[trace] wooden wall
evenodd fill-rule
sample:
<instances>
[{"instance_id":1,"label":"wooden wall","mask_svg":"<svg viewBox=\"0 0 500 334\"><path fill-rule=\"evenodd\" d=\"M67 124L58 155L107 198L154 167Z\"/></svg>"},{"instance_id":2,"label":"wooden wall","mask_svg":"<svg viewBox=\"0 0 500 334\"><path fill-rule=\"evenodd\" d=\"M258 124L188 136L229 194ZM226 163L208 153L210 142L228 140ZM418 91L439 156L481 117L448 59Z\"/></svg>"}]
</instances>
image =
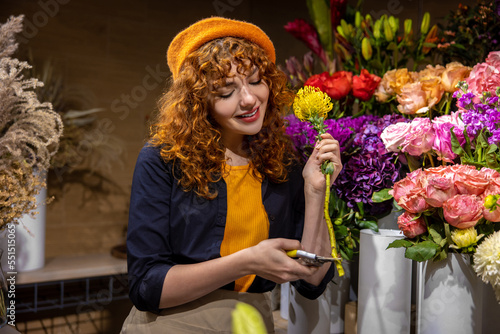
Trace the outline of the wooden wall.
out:
<instances>
[{"instance_id":1,"label":"wooden wall","mask_svg":"<svg viewBox=\"0 0 500 334\"><path fill-rule=\"evenodd\" d=\"M308 50L282 28L286 23L296 18L309 18L304 0L183 0L178 1L158 0L0 0L0 21L4 22L11 15L25 14L25 30L20 34L21 50L31 49L37 64L51 58L64 75L68 87L83 91L92 102L92 106L106 109L100 116L106 131L120 138L123 142L123 164L116 163L108 176L123 189L123 193L103 197L93 197L78 184L69 188L49 206L47 215L46 256L50 257L60 254L74 254L108 252L111 247L122 242L127 222L128 201L133 170L137 155L145 140L147 129L147 119L155 109L155 104L169 74L165 59L165 53L169 43L177 32L196 20L213 15L219 15L253 22L266 31L276 45L279 64L292 55L301 56ZM403 19L409 17L417 21L424 11L431 11L434 20L443 16L459 4L452 0L445 0L438 3L428 0L388 0L384 1L366 1L365 11L376 17L384 13L396 15Z\"/></svg>"}]
</instances>

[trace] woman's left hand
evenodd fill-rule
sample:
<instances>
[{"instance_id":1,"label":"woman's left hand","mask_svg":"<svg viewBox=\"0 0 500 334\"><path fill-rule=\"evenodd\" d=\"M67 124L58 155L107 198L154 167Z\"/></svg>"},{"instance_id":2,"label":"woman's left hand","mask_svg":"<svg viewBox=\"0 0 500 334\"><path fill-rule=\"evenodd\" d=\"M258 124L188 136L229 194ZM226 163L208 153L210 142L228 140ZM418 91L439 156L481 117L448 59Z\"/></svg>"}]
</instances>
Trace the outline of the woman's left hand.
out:
<instances>
[{"instance_id":1,"label":"woman's left hand","mask_svg":"<svg viewBox=\"0 0 500 334\"><path fill-rule=\"evenodd\" d=\"M303 175L305 182L305 191L323 195L325 194L326 187L325 178L321 170L321 166L324 161L331 161L334 166L334 171L330 178L331 185L339 174L342 168L339 143L328 133L321 135L322 140L316 143L316 145L303 170Z\"/></svg>"}]
</instances>

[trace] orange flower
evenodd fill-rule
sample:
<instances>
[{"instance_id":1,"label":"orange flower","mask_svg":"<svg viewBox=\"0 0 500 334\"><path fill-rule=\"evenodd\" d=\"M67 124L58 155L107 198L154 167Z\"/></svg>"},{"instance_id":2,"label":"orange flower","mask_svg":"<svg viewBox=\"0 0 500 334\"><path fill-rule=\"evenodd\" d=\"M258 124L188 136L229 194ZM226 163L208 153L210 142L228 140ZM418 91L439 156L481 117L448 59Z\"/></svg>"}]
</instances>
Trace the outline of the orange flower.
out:
<instances>
[{"instance_id":1,"label":"orange flower","mask_svg":"<svg viewBox=\"0 0 500 334\"><path fill-rule=\"evenodd\" d=\"M458 62L452 62L446 65L446 70L442 73L441 78L442 85L446 92L454 93L457 89L456 86L459 81L465 80L469 75L471 71L471 67L465 66Z\"/></svg>"},{"instance_id":2,"label":"orange flower","mask_svg":"<svg viewBox=\"0 0 500 334\"><path fill-rule=\"evenodd\" d=\"M419 113L423 113L427 112L428 108L427 100L427 96L426 92L422 89L422 85L419 81L414 83L411 83L404 86L401 91L397 98L399 104L397 107L400 113L409 115L413 115Z\"/></svg>"},{"instance_id":3,"label":"orange flower","mask_svg":"<svg viewBox=\"0 0 500 334\"><path fill-rule=\"evenodd\" d=\"M438 32L438 26L436 25L434 25L429 32L426 37L424 41L424 45L422 49L423 54L427 54L432 48L431 46L425 46L425 44L430 43L435 44L439 41Z\"/></svg>"},{"instance_id":4,"label":"orange flower","mask_svg":"<svg viewBox=\"0 0 500 334\"><path fill-rule=\"evenodd\" d=\"M420 81L422 89L426 94L427 100L427 108L431 108L442 100L441 99L444 93L444 89L441 83L441 77L430 77Z\"/></svg>"}]
</instances>

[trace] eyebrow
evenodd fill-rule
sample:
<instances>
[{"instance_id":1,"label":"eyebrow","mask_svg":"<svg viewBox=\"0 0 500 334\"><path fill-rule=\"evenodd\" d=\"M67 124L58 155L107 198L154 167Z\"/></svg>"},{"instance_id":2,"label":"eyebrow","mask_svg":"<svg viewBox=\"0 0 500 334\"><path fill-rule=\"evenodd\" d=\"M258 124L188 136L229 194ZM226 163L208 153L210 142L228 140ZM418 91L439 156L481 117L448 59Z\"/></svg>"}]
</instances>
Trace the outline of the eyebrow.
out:
<instances>
[{"instance_id":1,"label":"eyebrow","mask_svg":"<svg viewBox=\"0 0 500 334\"><path fill-rule=\"evenodd\" d=\"M218 88L221 88L230 87L235 85L234 81L228 82L227 83L227 78L223 85ZM254 75L257 71L258 73L258 69L255 65L254 67L254 70L248 75L245 77L250 77Z\"/></svg>"}]
</instances>

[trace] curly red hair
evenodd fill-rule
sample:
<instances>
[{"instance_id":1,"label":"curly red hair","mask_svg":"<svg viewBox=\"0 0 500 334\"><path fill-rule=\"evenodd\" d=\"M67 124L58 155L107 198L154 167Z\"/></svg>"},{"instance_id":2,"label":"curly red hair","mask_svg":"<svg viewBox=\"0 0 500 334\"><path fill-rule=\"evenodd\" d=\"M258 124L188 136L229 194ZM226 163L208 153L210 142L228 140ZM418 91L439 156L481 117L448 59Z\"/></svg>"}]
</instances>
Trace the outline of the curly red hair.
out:
<instances>
[{"instance_id":1,"label":"curly red hair","mask_svg":"<svg viewBox=\"0 0 500 334\"><path fill-rule=\"evenodd\" d=\"M178 78L172 82L169 90L163 94L158 104L159 115L151 130L152 137L150 142L156 146L161 146L161 155L164 160L173 163L174 173L186 191L194 190L198 195L208 199L216 198L217 193L213 184L222 178L225 161L225 148L222 143L220 129L210 114L209 94L214 93L211 89L221 84L230 73L231 64L236 64L238 73L247 73L253 66L257 66L261 79L268 84L270 91L267 110L261 131L255 135L245 137L245 148L252 166L261 175L276 183L287 181L288 168L296 158L290 141L284 132L284 116L293 99L294 93L288 88L286 76L268 58L263 50L255 44L244 39L225 37L208 42L188 56L184 62Z\"/></svg>"}]
</instances>

